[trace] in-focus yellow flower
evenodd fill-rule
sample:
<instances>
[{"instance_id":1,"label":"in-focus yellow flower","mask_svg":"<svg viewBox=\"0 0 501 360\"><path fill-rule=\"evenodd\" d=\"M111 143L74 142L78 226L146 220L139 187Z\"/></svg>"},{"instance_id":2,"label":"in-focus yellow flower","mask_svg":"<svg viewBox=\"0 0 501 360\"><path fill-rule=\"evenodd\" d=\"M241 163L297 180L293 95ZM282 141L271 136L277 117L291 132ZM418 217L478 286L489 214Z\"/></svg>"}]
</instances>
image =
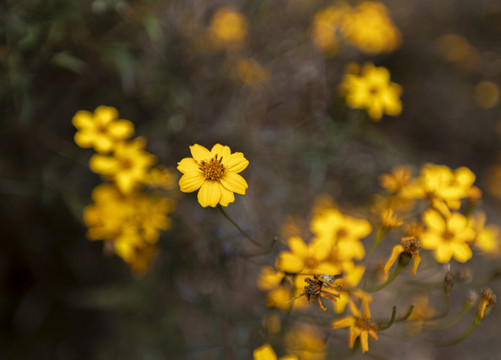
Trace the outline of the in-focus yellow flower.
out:
<instances>
[{"instance_id":1,"label":"in-focus yellow flower","mask_svg":"<svg viewBox=\"0 0 501 360\"><path fill-rule=\"evenodd\" d=\"M414 265L411 271L413 275L416 275L417 269L421 260L419 253L419 242L416 238L412 237L405 237L401 239L401 244L397 245L393 248L392 253L390 257L386 263L384 267L384 273L388 274L391 267L398 258L400 258L399 262L400 262L405 266L412 259L414 259Z\"/></svg>"},{"instance_id":2,"label":"in-focus yellow flower","mask_svg":"<svg viewBox=\"0 0 501 360\"><path fill-rule=\"evenodd\" d=\"M423 214L423 220L427 227L425 231L420 237L421 247L425 249L434 250L434 254L437 261L441 263L447 263L453 258L460 262L465 262L472 257L472 252L468 244L474 240L475 232L464 216L456 212L452 213L449 217L445 218L437 211L430 209Z\"/></svg>"},{"instance_id":3,"label":"in-focus yellow flower","mask_svg":"<svg viewBox=\"0 0 501 360\"><path fill-rule=\"evenodd\" d=\"M235 200L234 193L236 193L244 195L248 186L244 178L238 174L248 166L248 161L241 152L231 153L230 147L219 144L214 145L210 151L201 145L196 144L190 147L192 158L185 158L180 161L177 168L180 172L184 174L179 181L179 185L182 192L190 193L198 190L198 201L203 207L220 205L226 206Z\"/></svg>"},{"instance_id":4,"label":"in-focus yellow flower","mask_svg":"<svg viewBox=\"0 0 501 360\"><path fill-rule=\"evenodd\" d=\"M401 44L401 34L390 19L389 12L385 5L379 2L371 1L367 1L360 4L351 11L346 13L343 19L341 28L341 32L346 39L362 51L369 54L376 54L395 50Z\"/></svg>"},{"instance_id":5,"label":"in-focus yellow flower","mask_svg":"<svg viewBox=\"0 0 501 360\"><path fill-rule=\"evenodd\" d=\"M212 18L209 30L214 37L216 41L221 43L224 45L231 45L243 41L247 34L247 20L241 13L227 7L223 7L216 12Z\"/></svg>"},{"instance_id":6,"label":"in-focus yellow flower","mask_svg":"<svg viewBox=\"0 0 501 360\"><path fill-rule=\"evenodd\" d=\"M376 67L371 63L366 63L363 68L360 76L353 74L345 74L342 85L342 91L345 95L348 106L352 108L362 109L366 109L371 119L378 122L384 114L395 116L400 114L402 107L401 102L399 97L402 92L401 86L390 81L390 73L385 67Z\"/></svg>"},{"instance_id":7,"label":"in-focus yellow flower","mask_svg":"<svg viewBox=\"0 0 501 360\"><path fill-rule=\"evenodd\" d=\"M364 306L364 314L363 316L351 299L348 300L349 307L353 315L342 318L333 322L332 325L333 329L337 329L349 327L349 345L352 349L356 340L359 336L363 354L364 353L369 350L368 343L368 336L370 335L374 340L378 340L377 334L378 326L371 319L370 311L368 306Z\"/></svg>"},{"instance_id":8,"label":"in-focus yellow flower","mask_svg":"<svg viewBox=\"0 0 501 360\"><path fill-rule=\"evenodd\" d=\"M111 151L116 145L120 141L130 138L134 132L134 125L128 120L118 119L118 112L114 107L104 106L100 106L95 109L94 113L82 110L76 113L72 120L73 125L78 129L74 137L75 144L83 148L93 147L97 152L102 153Z\"/></svg>"},{"instance_id":9,"label":"in-focus yellow flower","mask_svg":"<svg viewBox=\"0 0 501 360\"><path fill-rule=\"evenodd\" d=\"M269 344L266 344L254 350L253 355L254 360L277 360L277 356L273 349ZM286 357L281 357L280 360L297 360L297 356L284 356Z\"/></svg>"},{"instance_id":10,"label":"in-focus yellow flower","mask_svg":"<svg viewBox=\"0 0 501 360\"><path fill-rule=\"evenodd\" d=\"M155 156L145 151L144 152L145 142L141 137L134 140L118 144L115 149L113 155L109 156L96 154L91 157L89 164L91 170L113 180L121 191L125 193L129 193L133 191L136 185L143 183L147 178L148 169L153 165L156 160Z\"/></svg>"}]
</instances>

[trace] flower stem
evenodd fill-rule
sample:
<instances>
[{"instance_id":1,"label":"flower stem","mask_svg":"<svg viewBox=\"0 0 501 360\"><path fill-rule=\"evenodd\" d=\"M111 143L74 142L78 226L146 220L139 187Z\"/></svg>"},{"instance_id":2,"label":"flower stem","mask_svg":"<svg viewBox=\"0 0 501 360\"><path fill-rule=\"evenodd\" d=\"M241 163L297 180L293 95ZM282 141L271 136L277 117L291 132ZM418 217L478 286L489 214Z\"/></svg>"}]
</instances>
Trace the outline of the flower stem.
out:
<instances>
[{"instance_id":1,"label":"flower stem","mask_svg":"<svg viewBox=\"0 0 501 360\"><path fill-rule=\"evenodd\" d=\"M389 328L390 327L391 327L395 320L397 309L397 307L395 306L393 306L391 319L390 320L389 322L383 325L380 325L379 330L384 330Z\"/></svg>"},{"instance_id":2,"label":"flower stem","mask_svg":"<svg viewBox=\"0 0 501 360\"><path fill-rule=\"evenodd\" d=\"M366 292L370 292L369 293L378 291L384 288L390 284L400 273L403 269L405 267L400 264L399 263L395 270L391 275L385 282L378 286L365 290Z\"/></svg>"},{"instance_id":3,"label":"flower stem","mask_svg":"<svg viewBox=\"0 0 501 360\"><path fill-rule=\"evenodd\" d=\"M220 204L216 205L220 211L225 218L242 234L245 238L255 245L264 249L266 249L266 247L261 244L248 235L233 219L229 216ZM273 241L272 248L274 244L274 242Z\"/></svg>"},{"instance_id":4,"label":"flower stem","mask_svg":"<svg viewBox=\"0 0 501 360\"><path fill-rule=\"evenodd\" d=\"M385 236L387 232L382 228L380 228L377 233L373 244L365 261L367 265L377 248L380 243Z\"/></svg>"},{"instance_id":5,"label":"flower stem","mask_svg":"<svg viewBox=\"0 0 501 360\"><path fill-rule=\"evenodd\" d=\"M467 330L458 338L450 342L445 344L441 344L440 346L449 346L457 344L464 340L465 338L469 336L472 332L478 325L481 321L482 319L477 315L474 320L473 322Z\"/></svg>"}]
</instances>

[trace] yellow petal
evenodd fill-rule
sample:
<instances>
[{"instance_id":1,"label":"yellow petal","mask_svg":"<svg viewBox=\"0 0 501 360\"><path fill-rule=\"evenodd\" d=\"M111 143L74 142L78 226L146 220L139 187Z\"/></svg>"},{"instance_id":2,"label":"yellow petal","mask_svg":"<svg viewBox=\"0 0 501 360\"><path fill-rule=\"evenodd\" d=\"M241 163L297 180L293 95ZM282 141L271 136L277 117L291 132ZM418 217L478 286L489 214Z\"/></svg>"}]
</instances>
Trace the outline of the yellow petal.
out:
<instances>
[{"instance_id":1,"label":"yellow petal","mask_svg":"<svg viewBox=\"0 0 501 360\"><path fill-rule=\"evenodd\" d=\"M438 246L438 247L434 252L436 260L441 263L446 263L450 261L453 254L453 250L449 243L443 243Z\"/></svg>"},{"instance_id":2,"label":"yellow petal","mask_svg":"<svg viewBox=\"0 0 501 360\"><path fill-rule=\"evenodd\" d=\"M184 174L191 172L195 173L199 173L202 174L202 172L199 167L198 163L192 158L185 158L178 162L177 170Z\"/></svg>"},{"instance_id":3,"label":"yellow petal","mask_svg":"<svg viewBox=\"0 0 501 360\"><path fill-rule=\"evenodd\" d=\"M95 137L93 143L94 143L94 147L97 152L104 153L108 152L112 150L114 146L114 144L111 140L111 139L106 136L97 136L99 137Z\"/></svg>"},{"instance_id":4,"label":"yellow petal","mask_svg":"<svg viewBox=\"0 0 501 360\"><path fill-rule=\"evenodd\" d=\"M215 207L219 202L221 195L220 187L219 182L206 180L202 185L198 193L198 200L202 207L206 207L208 206Z\"/></svg>"},{"instance_id":5,"label":"yellow petal","mask_svg":"<svg viewBox=\"0 0 501 360\"><path fill-rule=\"evenodd\" d=\"M223 158L223 159L230 156L231 152L230 148L228 146L224 146L218 143L213 146L210 152L211 152L211 157L213 157L217 154L219 158Z\"/></svg>"},{"instance_id":6,"label":"yellow petal","mask_svg":"<svg viewBox=\"0 0 501 360\"><path fill-rule=\"evenodd\" d=\"M427 226L435 230L440 231L444 231L446 226L446 224L444 218L436 211L432 210L428 210L423 214L423 219Z\"/></svg>"},{"instance_id":7,"label":"yellow petal","mask_svg":"<svg viewBox=\"0 0 501 360\"><path fill-rule=\"evenodd\" d=\"M92 114L89 111L79 110L72 119L72 124L78 129L90 127L94 127L93 126Z\"/></svg>"},{"instance_id":8,"label":"yellow petal","mask_svg":"<svg viewBox=\"0 0 501 360\"><path fill-rule=\"evenodd\" d=\"M411 272L415 277L419 265L421 261L421 258L419 254L415 254L413 258L414 258L414 264Z\"/></svg>"},{"instance_id":9,"label":"yellow petal","mask_svg":"<svg viewBox=\"0 0 501 360\"><path fill-rule=\"evenodd\" d=\"M277 358L276 354L272 348L269 344L266 344L262 346L261 347L254 350L253 355L254 360L276 360Z\"/></svg>"},{"instance_id":10,"label":"yellow petal","mask_svg":"<svg viewBox=\"0 0 501 360\"><path fill-rule=\"evenodd\" d=\"M197 144L192 145L194 146L190 146L190 150L193 158L198 162L205 161L212 158L211 153L209 150L202 146Z\"/></svg>"},{"instance_id":11,"label":"yellow petal","mask_svg":"<svg viewBox=\"0 0 501 360\"><path fill-rule=\"evenodd\" d=\"M189 173L184 175L180 178L179 183L180 189L182 192L189 193L197 190L201 188L205 180L205 178L199 173L195 173L191 172Z\"/></svg>"},{"instance_id":12,"label":"yellow petal","mask_svg":"<svg viewBox=\"0 0 501 360\"><path fill-rule=\"evenodd\" d=\"M390 257L386 263L384 267L384 273L387 274L388 274L391 267L397 259L399 256L404 250L403 246L401 245L396 245L393 249Z\"/></svg>"},{"instance_id":13,"label":"yellow petal","mask_svg":"<svg viewBox=\"0 0 501 360\"><path fill-rule=\"evenodd\" d=\"M134 126L132 122L128 120L118 120L111 123L108 128L108 133L112 136L117 139L125 139L131 137L134 133Z\"/></svg>"},{"instance_id":14,"label":"yellow petal","mask_svg":"<svg viewBox=\"0 0 501 360\"><path fill-rule=\"evenodd\" d=\"M334 329L338 329L342 328L349 327L353 326L355 324L355 320L352 316L348 316L334 321L332 324L332 328Z\"/></svg>"},{"instance_id":15,"label":"yellow petal","mask_svg":"<svg viewBox=\"0 0 501 360\"><path fill-rule=\"evenodd\" d=\"M219 184L221 193L221 197L219 203L223 206L228 206L228 204L234 202L235 200L235 198L234 193L226 189L223 185Z\"/></svg>"},{"instance_id":16,"label":"yellow petal","mask_svg":"<svg viewBox=\"0 0 501 360\"><path fill-rule=\"evenodd\" d=\"M289 247L292 252L301 256L306 256L308 251L308 248L304 241L301 237L297 236L293 236L288 239L288 243Z\"/></svg>"},{"instance_id":17,"label":"yellow petal","mask_svg":"<svg viewBox=\"0 0 501 360\"><path fill-rule=\"evenodd\" d=\"M230 156L223 158L223 164L228 170L229 171L236 173L238 173L242 171L248 166L249 162L240 151L236 153L230 155Z\"/></svg>"},{"instance_id":18,"label":"yellow petal","mask_svg":"<svg viewBox=\"0 0 501 360\"><path fill-rule=\"evenodd\" d=\"M93 142L94 140L94 136L91 132L82 130L79 131L74 134L74 140L77 145L82 148L87 148L92 147Z\"/></svg>"},{"instance_id":19,"label":"yellow petal","mask_svg":"<svg viewBox=\"0 0 501 360\"><path fill-rule=\"evenodd\" d=\"M427 249L436 249L442 241L442 238L437 234L429 232L426 232L421 235L420 240L421 247Z\"/></svg>"},{"instance_id":20,"label":"yellow petal","mask_svg":"<svg viewBox=\"0 0 501 360\"><path fill-rule=\"evenodd\" d=\"M368 343L368 332L364 330L365 331L361 331L360 338L361 345L362 351L363 354L369 350Z\"/></svg>"},{"instance_id":21,"label":"yellow petal","mask_svg":"<svg viewBox=\"0 0 501 360\"><path fill-rule=\"evenodd\" d=\"M467 244L463 243L457 243L457 242L452 244L453 255L456 260L463 263L469 260L472 256L472 252L470 248Z\"/></svg>"},{"instance_id":22,"label":"yellow petal","mask_svg":"<svg viewBox=\"0 0 501 360\"><path fill-rule=\"evenodd\" d=\"M452 231L460 233L461 232L466 228L467 224L467 219L462 215L458 213L453 213L449 219L448 222L448 228Z\"/></svg>"},{"instance_id":23,"label":"yellow petal","mask_svg":"<svg viewBox=\"0 0 501 360\"><path fill-rule=\"evenodd\" d=\"M351 326L349 330L349 344L350 348L353 348L356 338L359 337L360 333L361 333L360 329L354 326Z\"/></svg>"},{"instance_id":24,"label":"yellow petal","mask_svg":"<svg viewBox=\"0 0 501 360\"><path fill-rule=\"evenodd\" d=\"M244 178L238 174L230 172L227 172L224 177L220 179L220 180L224 187L229 190L236 193L243 195L245 194L245 190L249 187L248 186Z\"/></svg>"},{"instance_id":25,"label":"yellow petal","mask_svg":"<svg viewBox=\"0 0 501 360\"><path fill-rule=\"evenodd\" d=\"M98 118L98 121L105 124L110 122L118 118L118 112L114 107L102 105L95 109L94 114L95 117Z\"/></svg>"},{"instance_id":26,"label":"yellow petal","mask_svg":"<svg viewBox=\"0 0 501 360\"><path fill-rule=\"evenodd\" d=\"M294 254L289 252L285 252L280 254L276 264L276 266L280 271L293 273L297 273L303 270L304 266L303 259Z\"/></svg>"},{"instance_id":27,"label":"yellow petal","mask_svg":"<svg viewBox=\"0 0 501 360\"><path fill-rule=\"evenodd\" d=\"M342 241L338 241L337 245L339 254L342 258L347 259L356 259L361 260L365 255L365 248L360 240L343 240Z\"/></svg>"},{"instance_id":28,"label":"yellow petal","mask_svg":"<svg viewBox=\"0 0 501 360\"><path fill-rule=\"evenodd\" d=\"M89 165L90 169L94 172L107 175L113 173L117 167L117 163L115 159L111 157L95 154L90 158Z\"/></svg>"}]
</instances>

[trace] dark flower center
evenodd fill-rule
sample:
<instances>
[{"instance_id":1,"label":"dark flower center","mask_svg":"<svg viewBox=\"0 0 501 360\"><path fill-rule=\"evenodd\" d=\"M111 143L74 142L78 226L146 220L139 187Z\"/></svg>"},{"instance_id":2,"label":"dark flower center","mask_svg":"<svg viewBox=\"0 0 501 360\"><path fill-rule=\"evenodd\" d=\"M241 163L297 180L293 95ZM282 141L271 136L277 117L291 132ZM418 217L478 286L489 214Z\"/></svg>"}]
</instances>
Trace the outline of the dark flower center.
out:
<instances>
[{"instance_id":1,"label":"dark flower center","mask_svg":"<svg viewBox=\"0 0 501 360\"><path fill-rule=\"evenodd\" d=\"M216 181L220 180L224 176L225 172L225 168L222 162L222 157L219 159L217 154L216 156L208 161L202 160L199 168L203 173L205 178L209 180Z\"/></svg>"}]
</instances>

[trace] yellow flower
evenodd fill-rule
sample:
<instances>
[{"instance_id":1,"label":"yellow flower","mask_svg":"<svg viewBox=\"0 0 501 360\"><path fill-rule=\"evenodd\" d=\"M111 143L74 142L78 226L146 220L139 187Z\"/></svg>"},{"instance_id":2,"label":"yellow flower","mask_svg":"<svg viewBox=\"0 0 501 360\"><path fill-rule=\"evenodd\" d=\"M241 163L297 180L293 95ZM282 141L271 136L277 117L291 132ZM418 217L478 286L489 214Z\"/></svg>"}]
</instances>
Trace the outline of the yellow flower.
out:
<instances>
[{"instance_id":1,"label":"yellow flower","mask_svg":"<svg viewBox=\"0 0 501 360\"><path fill-rule=\"evenodd\" d=\"M130 138L134 132L134 126L129 120L118 119L118 112L114 107L100 106L95 109L93 114L87 111L78 111L72 119L72 123L78 130L74 136L74 140L77 145L83 148L93 147L97 152L102 153L111 151L116 145L120 141Z\"/></svg>"},{"instance_id":2,"label":"yellow flower","mask_svg":"<svg viewBox=\"0 0 501 360\"><path fill-rule=\"evenodd\" d=\"M360 240L370 234L372 227L365 219L359 219L344 215L339 210L332 208L327 208L317 214L313 219L311 223L311 229L315 236L315 241L319 242L327 249L332 251L335 250L339 258L350 260L353 259L362 259L365 255L365 249Z\"/></svg>"},{"instance_id":3,"label":"yellow flower","mask_svg":"<svg viewBox=\"0 0 501 360\"><path fill-rule=\"evenodd\" d=\"M455 210L459 209L461 205L461 199L466 197L475 196L478 190L473 184L475 180L475 175L467 167L461 167L453 171L446 166L430 164L425 164L421 171L420 177L414 182L403 188L400 194L403 198L416 199L425 198L429 200L432 206L444 214L448 213L448 208Z\"/></svg>"},{"instance_id":4,"label":"yellow flower","mask_svg":"<svg viewBox=\"0 0 501 360\"><path fill-rule=\"evenodd\" d=\"M344 16L341 28L341 32L346 39L364 52L371 54L377 54L383 52L389 52L395 50L401 44L401 35L398 29L394 25L390 18L388 10L381 2L368 1L362 3Z\"/></svg>"},{"instance_id":5,"label":"yellow flower","mask_svg":"<svg viewBox=\"0 0 501 360\"><path fill-rule=\"evenodd\" d=\"M108 156L96 154L91 157L89 165L91 170L113 180L121 191L125 193L131 193L134 189L136 185L145 181L147 177L147 173L149 169L155 162L155 157L144 150L145 143L143 139L139 138L132 141L118 144L115 149L113 155Z\"/></svg>"},{"instance_id":6,"label":"yellow flower","mask_svg":"<svg viewBox=\"0 0 501 360\"><path fill-rule=\"evenodd\" d=\"M248 186L244 178L238 174L248 166L248 161L241 152L231 153L230 147L219 144L214 145L210 151L201 145L196 144L190 147L193 158L185 158L180 161L177 168L180 172L184 174L179 181L181 191L188 193L198 190L198 201L203 207L220 205L226 206L235 200L234 193L244 194Z\"/></svg>"},{"instance_id":7,"label":"yellow flower","mask_svg":"<svg viewBox=\"0 0 501 360\"><path fill-rule=\"evenodd\" d=\"M251 58L245 58L238 61L234 68L235 75L245 84L250 85L255 85L260 84L265 82L269 79L270 75L269 71L262 66L255 60Z\"/></svg>"},{"instance_id":8,"label":"yellow flower","mask_svg":"<svg viewBox=\"0 0 501 360\"><path fill-rule=\"evenodd\" d=\"M296 236L289 239L288 244L291 251L284 251L279 254L276 264L276 267L281 271L289 273L325 274L336 274L340 272L339 267L327 260L331 249L320 242L313 242L307 245L302 238Z\"/></svg>"},{"instance_id":9,"label":"yellow flower","mask_svg":"<svg viewBox=\"0 0 501 360\"><path fill-rule=\"evenodd\" d=\"M346 74L343 79L342 90L345 94L346 100L349 107L354 108L365 108L372 120L379 121L384 113L390 115L395 116L400 114L402 107L399 97L402 91L401 86L390 81L390 73L385 67L376 67L370 63L366 63L363 68L360 76L353 74Z\"/></svg>"},{"instance_id":10,"label":"yellow flower","mask_svg":"<svg viewBox=\"0 0 501 360\"><path fill-rule=\"evenodd\" d=\"M498 226L492 225L485 225L486 218L485 213L479 212L473 220L473 225L477 233L475 239L474 244L483 254L494 257L498 256L501 252L500 245L500 230Z\"/></svg>"},{"instance_id":11,"label":"yellow flower","mask_svg":"<svg viewBox=\"0 0 501 360\"><path fill-rule=\"evenodd\" d=\"M339 46L339 42L336 35L336 32L340 25L344 14L349 8L349 7L345 5L339 6L330 6L316 13L313 22L311 33L312 39L315 46L321 49L329 55L334 55L337 51Z\"/></svg>"},{"instance_id":12,"label":"yellow flower","mask_svg":"<svg viewBox=\"0 0 501 360\"><path fill-rule=\"evenodd\" d=\"M444 218L440 213L431 209L424 212L423 219L427 227L420 239L421 243L421 247L425 249L434 250L434 254L437 261L441 263L446 263L450 261L452 257L460 262L465 262L472 257L472 251L467 243L472 242L475 236L475 232L468 223L468 220L462 215L458 213L452 213L449 218Z\"/></svg>"},{"instance_id":13,"label":"yellow flower","mask_svg":"<svg viewBox=\"0 0 501 360\"><path fill-rule=\"evenodd\" d=\"M154 188L159 188L167 190L171 190L175 187L176 181L176 177L173 172L169 169L160 167L156 168L152 168L148 174L144 182L148 186Z\"/></svg>"},{"instance_id":14,"label":"yellow flower","mask_svg":"<svg viewBox=\"0 0 501 360\"><path fill-rule=\"evenodd\" d=\"M412 177L412 171L410 167L406 166L398 166L393 168L390 174L382 174L379 179L381 186L385 189L392 194L396 194L409 183Z\"/></svg>"},{"instance_id":15,"label":"yellow flower","mask_svg":"<svg viewBox=\"0 0 501 360\"><path fill-rule=\"evenodd\" d=\"M226 7L223 7L216 12L212 18L209 30L217 42L229 45L243 41L247 34L247 22L245 18L241 13Z\"/></svg>"},{"instance_id":16,"label":"yellow flower","mask_svg":"<svg viewBox=\"0 0 501 360\"><path fill-rule=\"evenodd\" d=\"M413 275L416 275L417 269L421 260L419 253L419 242L416 238L412 237L405 237L401 239L401 244L397 245L393 248L392 253L390 257L384 267L384 273L388 274L391 267L398 258L400 258L399 262L405 266L412 259L414 259L414 265L412 271L411 271Z\"/></svg>"},{"instance_id":17,"label":"yellow flower","mask_svg":"<svg viewBox=\"0 0 501 360\"><path fill-rule=\"evenodd\" d=\"M383 211L381 215L381 224L382 228L386 230L390 230L403 224L403 220L400 219L391 208Z\"/></svg>"},{"instance_id":18,"label":"yellow flower","mask_svg":"<svg viewBox=\"0 0 501 360\"><path fill-rule=\"evenodd\" d=\"M277 355L269 344L266 344L254 350L253 355L253 359L256 360L277 360ZM297 356L284 356L286 357L281 357L280 360L297 360Z\"/></svg>"},{"instance_id":19,"label":"yellow flower","mask_svg":"<svg viewBox=\"0 0 501 360\"><path fill-rule=\"evenodd\" d=\"M333 329L349 327L349 347L353 348L355 341L359 336L363 354L364 353L369 350L368 343L368 336L370 335L374 340L378 340L377 334L378 326L372 322L370 311L368 304L364 302L364 314L363 316L351 299L349 299L348 304L353 315L342 318L333 322L332 325Z\"/></svg>"},{"instance_id":20,"label":"yellow flower","mask_svg":"<svg viewBox=\"0 0 501 360\"><path fill-rule=\"evenodd\" d=\"M411 314L408 319L411 320L409 323L411 327L411 331L415 334L421 332L423 324L427 319L431 319L436 311L429 305L429 294L423 294L415 297L412 302L413 306L413 310Z\"/></svg>"},{"instance_id":21,"label":"yellow flower","mask_svg":"<svg viewBox=\"0 0 501 360\"><path fill-rule=\"evenodd\" d=\"M285 335L285 340L287 352L295 355L302 360L324 360L326 353L326 344L322 336L315 327L307 325L302 325L294 328Z\"/></svg>"}]
</instances>

